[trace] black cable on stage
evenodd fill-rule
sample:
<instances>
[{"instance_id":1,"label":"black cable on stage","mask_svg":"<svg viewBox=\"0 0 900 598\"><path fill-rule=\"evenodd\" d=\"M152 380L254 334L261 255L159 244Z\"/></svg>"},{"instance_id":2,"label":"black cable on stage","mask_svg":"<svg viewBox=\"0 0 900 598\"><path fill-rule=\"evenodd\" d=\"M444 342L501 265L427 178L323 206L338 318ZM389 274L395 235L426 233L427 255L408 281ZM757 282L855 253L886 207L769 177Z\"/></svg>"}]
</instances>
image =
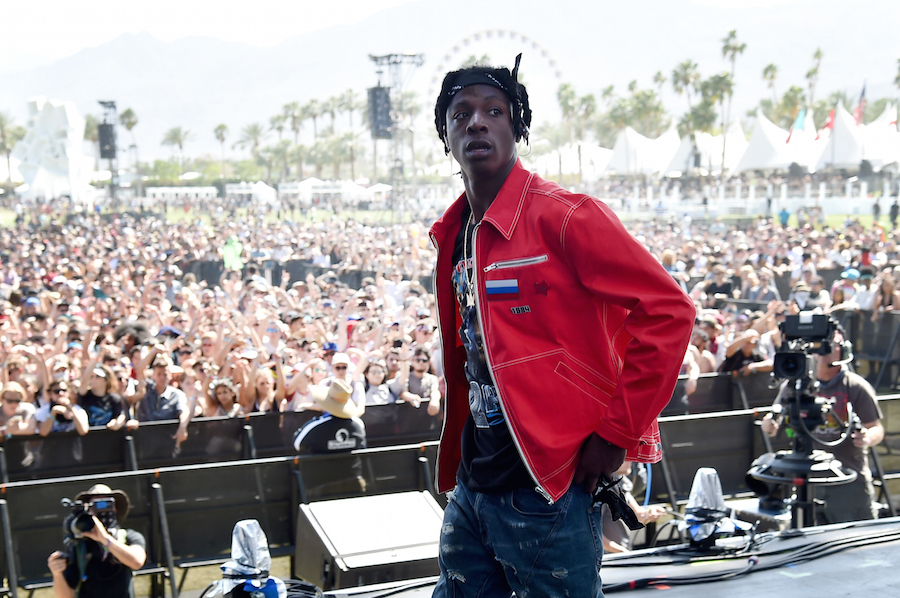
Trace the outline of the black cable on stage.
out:
<instances>
[{"instance_id":1,"label":"black cable on stage","mask_svg":"<svg viewBox=\"0 0 900 598\"><path fill-rule=\"evenodd\" d=\"M686 585L716 581L722 581L742 576L754 571L763 571L782 567L787 565L800 563L834 554L850 548L900 540L900 528L889 531L873 534L863 534L821 542L812 543L805 546L780 550L760 555L756 554L749 556L747 565L739 570L727 571L681 577L647 577L614 584L604 584L603 592L612 592L658 586ZM729 557L725 553L709 556L710 560L719 560ZM774 535L771 539L778 538ZM661 564L657 562L649 564Z\"/></svg>"}]
</instances>

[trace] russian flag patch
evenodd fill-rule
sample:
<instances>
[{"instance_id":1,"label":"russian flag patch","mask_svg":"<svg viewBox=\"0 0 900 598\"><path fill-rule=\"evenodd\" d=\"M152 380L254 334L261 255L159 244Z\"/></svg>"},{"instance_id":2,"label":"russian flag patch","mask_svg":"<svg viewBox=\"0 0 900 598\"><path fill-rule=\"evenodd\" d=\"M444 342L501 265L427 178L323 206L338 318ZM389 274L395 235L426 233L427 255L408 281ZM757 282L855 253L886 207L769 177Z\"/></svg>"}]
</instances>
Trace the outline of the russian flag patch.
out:
<instances>
[{"instance_id":1,"label":"russian flag patch","mask_svg":"<svg viewBox=\"0 0 900 598\"><path fill-rule=\"evenodd\" d=\"M518 298L519 293L519 288L517 279L506 279L502 280L490 280L486 281L486 294L488 300L497 300Z\"/></svg>"}]
</instances>

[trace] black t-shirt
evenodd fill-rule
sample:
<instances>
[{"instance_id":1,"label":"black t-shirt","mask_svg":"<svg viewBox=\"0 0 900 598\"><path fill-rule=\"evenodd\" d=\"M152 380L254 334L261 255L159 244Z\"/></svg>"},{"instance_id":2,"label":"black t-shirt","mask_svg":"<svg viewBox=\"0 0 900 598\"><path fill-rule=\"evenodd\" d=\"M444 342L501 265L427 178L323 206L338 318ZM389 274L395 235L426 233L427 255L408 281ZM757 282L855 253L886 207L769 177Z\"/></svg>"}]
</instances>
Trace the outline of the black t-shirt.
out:
<instances>
[{"instance_id":1,"label":"black t-shirt","mask_svg":"<svg viewBox=\"0 0 900 598\"><path fill-rule=\"evenodd\" d=\"M509 489L534 485L522 461L510 433L486 360L477 311L468 294L468 282L472 280L471 259L473 252L471 234L475 226L467 227L468 211L464 215L463 225L456 239L453 256L455 267L452 276L452 280L463 324L458 331L467 355L465 371L469 386L469 401L470 413L463 431L461 448L462 458L458 474L459 478L469 489L484 492L497 492ZM463 238L467 230L470 236L465 244L470 261L463 263Z\"/></svg>"},{"instance_id":2,"label":"black t-shirt","mask_svg":"<svg viewBox=\"0 0 900 598\"><path fill-rule=\"evenodd\" d=\"M83 598L134 598L132 570L119 562L101 546L94 541L86 538L83 542L86 565L85 570L86 580L82 583L79 596ZM64 572L64 578L70 587L75 588L79 579L79 569L77 559L73 556ZM125 530L125 544L131 546L138 545L146 550L146 542L142 534L135 530ZM78 551L80 547L76 545L73 550Z\"/></svg>"},{"instance_id":3,"label":"black t-shirt","mask_svg":"<svg viewBox=\"0 0 900 598\"><path fill-rule=\"evenodd\" d=\"M97 396L91 390L79 398L79 403L87 413L90 426L95 426L106 425L108 422L117 418L121 415L123 409L121 397L115 393L109 393L103 396Z\"/></svg>"}]
</instances>

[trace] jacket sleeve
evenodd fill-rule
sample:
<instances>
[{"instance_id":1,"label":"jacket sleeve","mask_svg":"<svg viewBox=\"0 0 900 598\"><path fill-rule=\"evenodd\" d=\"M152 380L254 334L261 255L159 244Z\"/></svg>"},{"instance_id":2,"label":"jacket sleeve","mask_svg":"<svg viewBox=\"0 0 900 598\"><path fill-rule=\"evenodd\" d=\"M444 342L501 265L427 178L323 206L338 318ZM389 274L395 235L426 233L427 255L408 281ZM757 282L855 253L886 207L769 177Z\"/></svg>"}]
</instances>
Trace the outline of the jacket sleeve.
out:
<instances>
[{"instance_id":1,"label":"jacket sleeve","mask_svg":"<svg viewBox=\"0 0 900 598\"><path fill-rule=\"evenodd\" d=\"M572 212L562 232L563 251L577 278L603 305L606 324L612 329L600 331L620 346L621 370L605 419L597 423L596 432L608 441L630 450L637 449L641 438L670 400L693 327L695 312L693 303L659 262L631 235L608 207L596 199L586 197Z\"/></svg>"}]
</instances>

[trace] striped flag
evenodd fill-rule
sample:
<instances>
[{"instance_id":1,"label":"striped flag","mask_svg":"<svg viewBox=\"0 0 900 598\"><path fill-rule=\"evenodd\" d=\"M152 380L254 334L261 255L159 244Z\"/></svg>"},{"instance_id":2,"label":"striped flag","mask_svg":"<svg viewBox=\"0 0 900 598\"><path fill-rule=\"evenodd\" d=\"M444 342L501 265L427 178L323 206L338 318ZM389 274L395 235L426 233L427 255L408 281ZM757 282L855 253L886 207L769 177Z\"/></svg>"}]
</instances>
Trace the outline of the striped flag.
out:
<instances>
[{"instance_id":1,"label":"striped flag","mask_svg":"<svg viewBox=\"0 0 900 598\"><path fill-rule=\"evenodd\" d=\"M857 125L861 125L863 121L866 105L866 86L864 83L860 97L859 102L854 112L854 117L856 121Z\"/></svg>"},{"instance_id":2,"label":"striped flag","mask_svg":"<svg viewBox=\"0 0 900 598\"><path fill-rule=\"evenodd\" d=\"M519 293L518 283L517 279L506 279L502 280L490 280L486 281L486 294L488 300L511 299L518 297Z\"/></svg>"}]
</instances>

